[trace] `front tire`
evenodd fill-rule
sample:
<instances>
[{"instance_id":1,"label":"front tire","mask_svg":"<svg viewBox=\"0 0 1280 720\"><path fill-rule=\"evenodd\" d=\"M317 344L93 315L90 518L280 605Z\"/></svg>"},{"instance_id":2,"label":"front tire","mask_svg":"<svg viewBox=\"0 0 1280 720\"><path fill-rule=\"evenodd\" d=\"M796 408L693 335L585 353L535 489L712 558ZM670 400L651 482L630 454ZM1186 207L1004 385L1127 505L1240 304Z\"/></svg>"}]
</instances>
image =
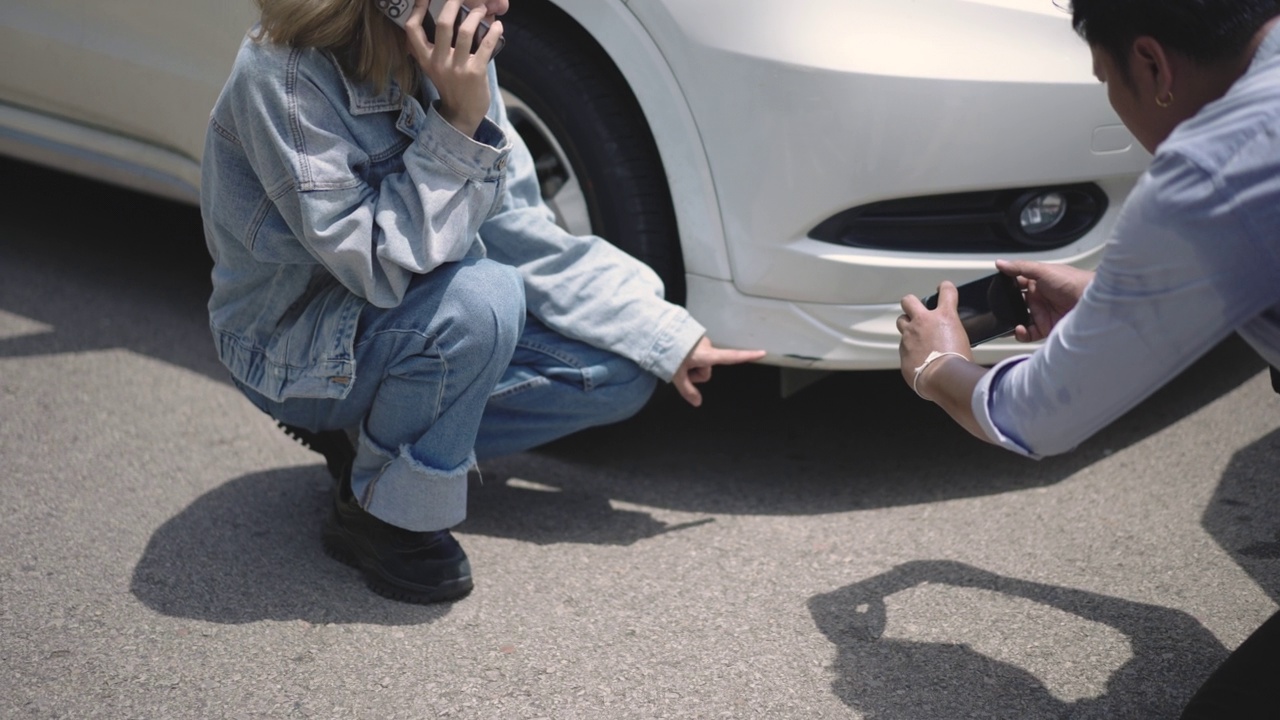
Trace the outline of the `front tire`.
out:
<instances>
[{"instance_id":1,"label":"front tire","mask_svg":"<svg viewBox=\"0 0 1280 720\"><path fill-rule=\"evenodd\" d=\"M610 58L570 17L547 3L523 0L501 18L510 40L496 60L499 81L510 120L533 154L544 199L555 212L558 223L573 234L597 234L650 266L664 281L667 299L682 304L685 296L684 270L674 211L661 160L640 107Z\"/></svg>"}]
</instances>

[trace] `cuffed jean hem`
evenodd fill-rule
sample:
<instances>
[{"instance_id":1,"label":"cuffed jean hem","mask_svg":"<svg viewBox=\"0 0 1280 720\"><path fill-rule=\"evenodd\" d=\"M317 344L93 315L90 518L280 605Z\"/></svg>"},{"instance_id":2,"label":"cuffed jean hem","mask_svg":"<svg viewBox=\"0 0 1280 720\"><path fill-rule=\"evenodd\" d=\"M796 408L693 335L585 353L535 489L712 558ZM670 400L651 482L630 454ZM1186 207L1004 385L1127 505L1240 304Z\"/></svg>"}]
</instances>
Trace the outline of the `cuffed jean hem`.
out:
<instances>
[{"instance_id":1,"label":"cuffed jean hem","mask_svg":"<svg viewBox=\"0 0 1280 720\"><path fill-rule=\"evenodd\" d=\"M395 454L375 445L362 432L360 450L352 474L352 490L365 510L379 519L392 525L412 531L428 531L448 529L462 522L466 515L468 471L477 464L473 451L463 463L451 469L441 469L427 466L412 456L412 448L405 444ZM372 473L367 472L374 463L381 466Z\"/></svg>"}]
</instances>

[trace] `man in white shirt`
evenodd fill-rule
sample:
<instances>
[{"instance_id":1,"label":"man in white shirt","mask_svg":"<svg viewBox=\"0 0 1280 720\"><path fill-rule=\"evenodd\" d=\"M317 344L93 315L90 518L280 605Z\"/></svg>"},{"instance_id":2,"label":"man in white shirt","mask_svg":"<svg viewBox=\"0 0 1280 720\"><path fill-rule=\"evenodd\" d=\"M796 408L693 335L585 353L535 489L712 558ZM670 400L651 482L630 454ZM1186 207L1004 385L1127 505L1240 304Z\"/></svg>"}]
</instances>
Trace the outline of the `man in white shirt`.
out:
<instances>
[{"instance_id":1,"label":"man in white shirt","mask_svg":"<svg viewBox=\"0 0 1280 720\"><path fill-rule=\"evenodd\" d=\"M938 404L975 436L1030 458L1066 452L1143 400L1234 331L1242 335L1272 366L1280 366L1280 0L1076 0L1072 6L1074 28L1093 48L1094 70L1122 121L1155 158L1126 203L1096 273L1029 261L996 263L1000 271L1019 278L1031 310L1031 323L1016 330L1017 339L1046 341L1036 352L1007 360L988 370L976 364L957 313L956 287L948 281L940 285L938 309L930 312L915 295L904 298L900 320L902 374L921 396ZM1276 614L1232 655L1192 700L1183 718L1276 717L1280 703L1275 681L1280 675L1280 616Z\"/></svg>"}]
</instances>

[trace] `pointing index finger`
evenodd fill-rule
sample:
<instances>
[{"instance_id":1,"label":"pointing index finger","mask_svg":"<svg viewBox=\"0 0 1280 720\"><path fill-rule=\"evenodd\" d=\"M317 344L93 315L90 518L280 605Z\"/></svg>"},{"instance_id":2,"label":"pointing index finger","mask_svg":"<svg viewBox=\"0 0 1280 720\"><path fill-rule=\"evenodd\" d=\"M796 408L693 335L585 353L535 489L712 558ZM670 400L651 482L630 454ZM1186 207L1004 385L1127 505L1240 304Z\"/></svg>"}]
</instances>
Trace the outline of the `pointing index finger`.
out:
<instances>
[{"instance_id":1,"label":"pointing index finger","mask_svg":"<svg viewBox=\"0 0 1280 720\"><path fill-rule=\"evenodd\" d=\"M714 365L725 365L740 364L754 361L763 358L767 353L763 350L745 350L717 349L711 359Z\"/></svg>"}]
</instances>

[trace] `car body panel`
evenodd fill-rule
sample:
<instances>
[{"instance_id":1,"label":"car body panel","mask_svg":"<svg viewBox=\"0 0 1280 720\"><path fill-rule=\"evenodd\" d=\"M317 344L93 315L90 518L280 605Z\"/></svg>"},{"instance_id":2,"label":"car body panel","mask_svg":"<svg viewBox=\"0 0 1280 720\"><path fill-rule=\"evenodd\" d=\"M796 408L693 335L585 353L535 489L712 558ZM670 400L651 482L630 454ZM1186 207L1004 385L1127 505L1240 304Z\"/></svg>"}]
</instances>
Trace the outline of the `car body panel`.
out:
<instances>
[{"instance_id":1,"label":"car body panel","mask_svg":"<svg viewBox=\"0 0 1280 720\"><path fill-rule=\"evenodd\" d=\"M227 2L124 0L89 2L66 0L6 0L0 7L0 66L21 69L0 75L0 111L4 112L1 152L194 203L198 197L199 160L209 111L230 69L239 42L257 14L250 0Z\"/></svg>"}]
</instances>

